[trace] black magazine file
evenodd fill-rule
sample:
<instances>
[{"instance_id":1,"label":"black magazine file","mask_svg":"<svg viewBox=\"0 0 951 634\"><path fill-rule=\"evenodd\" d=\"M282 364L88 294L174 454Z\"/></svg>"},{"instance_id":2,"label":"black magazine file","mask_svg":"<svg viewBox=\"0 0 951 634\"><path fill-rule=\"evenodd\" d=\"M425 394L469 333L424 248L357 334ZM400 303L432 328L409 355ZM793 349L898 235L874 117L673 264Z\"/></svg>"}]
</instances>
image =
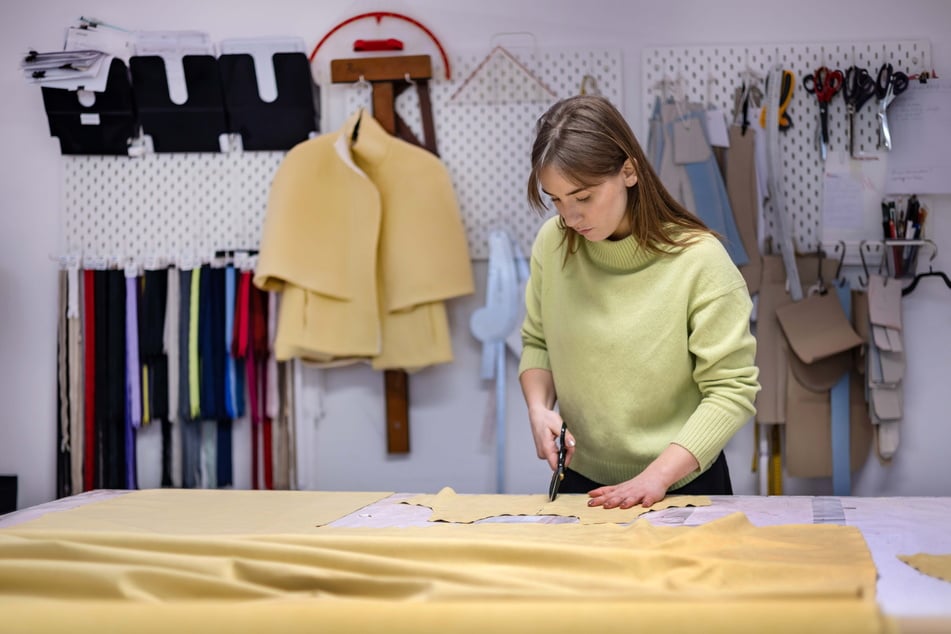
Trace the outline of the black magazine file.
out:
<instances>
[{"instance_id":1,"label":"black magazine file","mask_svg":"<svg viewBox=\"0 0 951 634\"><path fill-rule=\"evenodd\" d=\"M127 155L130 139L136 135L136 120L133 94L126 65L122 59L114 58L110 63L105 91L95 93L95 102L88 107L81 104L76 90L42 87L42 96L48 119L51 135L58 138L62 154L74 155L79 154Z\"/></svg>"},{"instance_id":2,"label":"black magazine file","mask_svg":"<svg viewBox=\"0 0 951 634\"><path fill-rule=\"evenodd\" d=\"M254 60L250 54L223 54L218 59L226 108L231 132L241 134L243 150L287 150L308 138L310 134L318 130L315 103L316 87L312 79L309 61L303 52L283 52L272 55L278 97L272 102L262 101L259 93Z\"/></svg>"},{"instance_id":3,"label":"black magazine file","mask_svg":"<svg viewBox=\"0 0 951 634\"><path fill-rule=\"evenodd\" d=\"M138 109L139 119L144 133L151 136L155 152L220 152L219 136L228 132L216 57L209 55L185 55L182 59L188 101L180 105L171 101L164 60L159 56L134 56L130 58L130 66L133 91Z\"/></svg>"}]
</instances>

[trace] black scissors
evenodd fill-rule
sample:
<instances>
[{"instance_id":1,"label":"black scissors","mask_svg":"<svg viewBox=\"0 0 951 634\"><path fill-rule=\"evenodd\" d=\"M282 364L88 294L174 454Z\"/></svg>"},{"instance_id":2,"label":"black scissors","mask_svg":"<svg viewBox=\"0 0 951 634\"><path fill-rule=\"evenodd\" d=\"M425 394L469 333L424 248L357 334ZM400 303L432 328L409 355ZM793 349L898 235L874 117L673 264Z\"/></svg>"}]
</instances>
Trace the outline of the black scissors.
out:
<instances>
[{"instance_id":1,"label":"black scissors","mask_svg":"<svg viewBox=\"0 0 951 634\"><path fill-rule=\"evenodd\" d=\"M556 499L560 485L565 476L565 464L567 451L566 436L566 423L563 422L560 435L560 439L558 454L557 467L552 476L549 488L549 498L551 502Z\"/></svg>"},{"instance_id":2,"label":"black scissors","mask_svg":"<svg viewBox=\"0 0 951 634\"><path fill-rule=\"evenodd\" d=\"M855 158L854 145L854 120L860 110L877 92L875 83L866 69L852 66L846 70L843 88L843 96L847 106L847 113L849 121L849 149L851 157Z\"/></svg>"},{"instance_id":3,"label":"black scissors","mask_svg":"<svg viewBox=\"0 0 951 634\"><path fill-rule=\"evenodd\" d=\"M878 101L879 139L878 148L884 147L887 151L891 149L891 140L887 117L887 108L896 97L901 94L908 88L909 80L907 75L899 71L893 71L892 63L884 63L879 71L875 85Z\"/></svg>"},{"instance_id":4,"label":"black scissors","mask_svg":"<svg viewBox=\"0 0 951 634\"><path fill-rule=\"evenodd\" d=\"M832 99L843 87L844 79L843 73L838 70L831 70L823 65L811 75L806 76L803 80L803 86L810 93L815 95L819 105L820 126L817 130L817 141L819 145L822 160L826 161L829 142L828 107Z\"/></svg>"}]
</instances>

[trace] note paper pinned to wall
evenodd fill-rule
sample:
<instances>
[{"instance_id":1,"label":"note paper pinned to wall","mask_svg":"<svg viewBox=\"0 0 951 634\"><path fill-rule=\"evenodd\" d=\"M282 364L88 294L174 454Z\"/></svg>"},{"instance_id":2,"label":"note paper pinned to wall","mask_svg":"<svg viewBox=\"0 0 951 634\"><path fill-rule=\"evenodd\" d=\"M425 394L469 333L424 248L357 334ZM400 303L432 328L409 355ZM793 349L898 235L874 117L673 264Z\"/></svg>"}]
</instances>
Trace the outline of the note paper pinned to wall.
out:
<instances>
[{"instance_id":1,"label":"note paper pinned to wall","mask_svg":"<svg viewBox=\"0 0 951 634\"><path fill-rule=\"evenodd\" d=\"M881 217L879 209L885 177L885 160L854 161L849 159L848 151L832 152L824 166L822 188L822 238L824 243L879 238L881 233Z\"/></svg>"},{"instance_id":2,"label":"note paper pinned to wall","mask_svg":"<svg viewBox=\"0 0 951 634\"><path fill-rule=\"evenodd\" d=\"M936 194L951 193L951 179L947 179L951 171L951 81L936 79L924 84L912 80L906 92L898 96L888 109L888 118L893 148L887 155L887 172L885 188L887 194Z\"/></svg>"}]
</instances>

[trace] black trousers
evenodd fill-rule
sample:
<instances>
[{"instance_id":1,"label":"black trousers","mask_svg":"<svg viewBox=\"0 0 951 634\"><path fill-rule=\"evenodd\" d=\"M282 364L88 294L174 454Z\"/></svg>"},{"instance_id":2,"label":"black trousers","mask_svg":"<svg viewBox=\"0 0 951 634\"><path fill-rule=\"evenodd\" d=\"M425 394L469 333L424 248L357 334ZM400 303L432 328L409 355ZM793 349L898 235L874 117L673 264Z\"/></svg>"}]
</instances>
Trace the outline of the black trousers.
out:
<instances>
[{"instance_id":1,"label":"black trousers","mask_svg":"<svg viewBox=\"0 0 951 634\"><path fill-rule=\"evenodd\" d=\"M732 495L733 491L727 463L724 453L722 451L709 469L687 484L677 489L668 490L668 495ZM559 488L559 493L586 493L603 485L592 480L570 469L566 470L565 477Z\"/></svg>"}]
</instances>

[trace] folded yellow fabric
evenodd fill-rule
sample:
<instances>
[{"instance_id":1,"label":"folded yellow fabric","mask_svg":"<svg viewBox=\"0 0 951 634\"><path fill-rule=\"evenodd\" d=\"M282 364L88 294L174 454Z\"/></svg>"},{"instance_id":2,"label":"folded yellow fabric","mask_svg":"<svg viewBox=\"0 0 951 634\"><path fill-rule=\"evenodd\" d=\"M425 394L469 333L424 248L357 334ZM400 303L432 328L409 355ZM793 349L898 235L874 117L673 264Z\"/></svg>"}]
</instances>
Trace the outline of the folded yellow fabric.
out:
<instances>
[{"instance_id":1,"label":"folded yellow fabric","mask_svg":"<svg viewBox=\"0 0 951 634\"><path fill-rule=\"evenodd\" d=\"M949 582L951 582L951 554L938 555L919 553L914 555L898 555L899 559L919 571L930 576Z\"/></svg>"},{"instance_id":2,"label":"folded yellow fabric","mask_svg":"<svg viewBox=\"0 0 951 634\"><path fill-rule=\"evenodd\" d=\"M519 495L459 495L450 487L445 487L436 495L420 495L403 501L403 503L429 507L434 511L428 521L470 523L482 519L499 516L536 515L576 516L582 524L617 523L628 523L648 512L675 507L698 506L710 506L710 498L703 496L671 496L649 507L636 506L629 509L593 507L586 506L590 498L585 494L560 494L552 503L545 494Z\"/></svg>"},{"instance_id":3,"label":"folded yellow fabric","mask_svg":"<svg viewBox=\"0 0 951 634\"><path fill-rule=\"evenodd\" d=\"M309 532L392 494L387 492L264 491L180 489L150 489L130 492L75 508L51 513L15 526L16 529L35 530L117 531L122 532L177 534L257 534Z\"/></svg>"},{"instance_id":4,"label":"folded yellow fabric","mask_svg":"<svg viewBox=\"0 0 951 634\"><path fill-rule=\"evenodd\" d=\"M314 632L384 632L388 634L417 634L421 632L451 632L455 634L476 634L516 632L627 634L633 631L660 632L703 632L707 634L801 634L805 632L866 633L896 631L892 622L884 619L873 602L838 599L818 599L804 602L773 600L737 601L606 601L581 592L569 602L511 600L424 602L417 601L325 600L297 599L273 601L185 601L168 603L88 601L79 602L53 601L31 602L0 600L3 628L12 632L90 634L123 631L139 634L166 634L170 631L194 632L221 631L230 634L272 632L310 634ZM915 631L947 631L934 628Z\"/></svg>"},{"instance_id":5,"label":"folded yellow fabric","mask_svg":"<svg viewBox=\"0 0 951 634\"><path fill-rule=\"evenodd\" d=\"M663 527L642 520L626 527L613 524L435 524L414 528L350 529L325 527L308 534L238 535L182 535L68 530L8 529L0 532L0 596L23 598L141 600L149 601L270 599L293 596L381 599L481 599L568 600L582 592L603 600L822 598L874 599L876 571L861 533L854 527L831 525L791 525L755 527L740 513L696 527Z\"/></svg>"}]
</instances>

